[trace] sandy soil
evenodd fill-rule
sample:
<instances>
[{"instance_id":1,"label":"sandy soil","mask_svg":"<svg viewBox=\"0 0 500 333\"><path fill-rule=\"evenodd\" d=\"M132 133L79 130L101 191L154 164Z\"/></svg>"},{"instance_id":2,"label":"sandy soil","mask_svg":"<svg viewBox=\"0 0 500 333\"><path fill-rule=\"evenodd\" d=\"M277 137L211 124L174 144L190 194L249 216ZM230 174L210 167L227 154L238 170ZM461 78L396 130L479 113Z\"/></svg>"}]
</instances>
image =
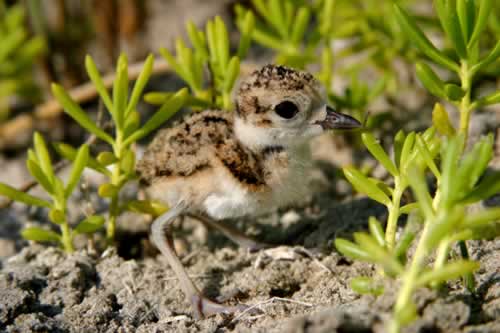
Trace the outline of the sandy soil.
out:
<instances>
[{"instance_id":1,"label":"sandy soil","mask_svg":"<svg viewBox=\"0 0 500 333\"><path fill-rule=\"evenodd\" d=\"M383 208L366 199L353 199L335 204L329 192L321 192L305 207L278 213L255 220L239 221L238 225L253 225L249 232L271 242L284 242L288 245L253 253L237 248L216 232L209 232L196 222L188 221L176 233L180 240L177 244L189 273L204 292L214 299L226 298L229 303L241 302L252 306L256 311L229 316L217 316L199 321L194 320L190 309L178 287L178 282L164 259L158 255L126 260L119 256L113 248L101 254L93 254L83 250L68 256L56 248L33 245L23 248L20 253L2 261L0 273L0 329L7 332L384 332L383 323L388 317L394 298L394 282L386 284L386 294L378 298L356 295L349 287L349 280L354 276L374 274L374 266L346 260L334 250L331 244L336 235L348 236L352 231L363 229L369 215L384 216ZM459 283L449 284L446 292L441 294L425 289L420 290L416 296L421 318L408 328L406 332L500 332L500 240L471 243L472 257L480 261L482 268L476 275L478 286L477 293L473 295L463 289Z\"/></svg>"}]
</instances>

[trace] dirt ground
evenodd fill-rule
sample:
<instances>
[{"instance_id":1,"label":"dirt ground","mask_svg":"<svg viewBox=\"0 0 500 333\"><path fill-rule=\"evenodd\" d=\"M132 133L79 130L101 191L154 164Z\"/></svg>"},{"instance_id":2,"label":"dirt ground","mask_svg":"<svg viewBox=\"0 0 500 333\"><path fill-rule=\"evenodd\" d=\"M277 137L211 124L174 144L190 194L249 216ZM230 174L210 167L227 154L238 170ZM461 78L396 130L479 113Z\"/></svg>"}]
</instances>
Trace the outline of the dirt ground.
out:
<instances>
[{"instance_id":1,"label":"dirt ground","mask_svg":"<svg viewBox=\"0 0 500 333\"><path fill-rule=\"evenodd\" d=\"M349 288L349 280L354 276L376 274L373 265L348 261L333 249L332 242L336 236L348 237L354 231L365 229L367 218L372 215L384 218L385 208L365 198L353 197L348 186L333 178L335 170L316 171L314 194L303 207L280 211L268 216L237 221L237 226L265 241L284 245L254 253L238 248L216 232L210 232L197 222L188 220L176 232L176 246L190 274L201 289L212 298L232 303L242 302L254 310L230 316L220 315L199 321L193 319L191 310L179 288L178 283L165 259L153 251L136 252L133 248L148 249L147 224L132 215L129 220L138 222L142 227L123 231L119 257L115 248L102 253L86 250L67 255L57 248L33 244L22 248L20 252L1 261L0 280L0 331L10 332L384 332L384 323L388 317L394 300L395 286L393 280L385 285L385 294L379 298L358 295ZM477 293L471 294L458 283L449 284L447 290L441 294L425 289L420 290L415 297L422 317L407 328L405 332L500 332L500 240L470 242L472 258L480 261L481 268L476 275L478 286ZM23 213L36 218L36 212L16 207L9 214ZM25 244L18 240L11 247ZM338 201L343 190L344 199Z\"/></svg>"}]
</instances>

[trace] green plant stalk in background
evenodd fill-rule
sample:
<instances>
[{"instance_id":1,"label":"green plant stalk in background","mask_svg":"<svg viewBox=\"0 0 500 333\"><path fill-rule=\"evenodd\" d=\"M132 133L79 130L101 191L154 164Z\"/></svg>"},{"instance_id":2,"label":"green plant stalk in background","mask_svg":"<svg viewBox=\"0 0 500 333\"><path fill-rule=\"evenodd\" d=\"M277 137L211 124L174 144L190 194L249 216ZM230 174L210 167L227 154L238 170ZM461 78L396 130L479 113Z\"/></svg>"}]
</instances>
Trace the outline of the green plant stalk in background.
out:
<instances>
[{"instance_id":1,"label":"green plant stalk in background","mask_svg":"<svg viewBox=\"0 0 500 333\"><path fill-rule=\"evenodd\" d=\"M5 5L4 0L0 0L0 43L2 46L0 52L0 123L4 121L8 118L10 112L9 107L9 101L12 96L17 96L22 98L31 102L37 102L40 98L40 94L33 78L33 66L36 58L46 51L46 41L40 36L30 37L28 31L25 26L25 9L20 3L9 7Z\"/></svg>"},{"instance_id":2,"label":"green plant stalk in background","mask_svg":"<svg viewBox=\"0 0 500 333\"><path fill-rule=\"evenodd\" d=\"M122 54L119 58L111 97L106 88L94 62L89 55L86 59L86 68L90 78L93 83L112 119L115 128L114 138L97 126L61 86L54 84L52 88L54 95L67 113L85 129L110 145L111 151L101 152L95 159L90 157L87 165L106 176L109 181L101 185L98 190L99 195L110 200L110 205L106 227L106 234L108 243L114 242L118 217L123 211L129 209L131 202L121 202L120 191L130 181L136 179L135 168L135 154L132 146L138 140L146 136L159 127L184 105L188 96L187 88L180 89L177 93L169 95L155 114L144 124L140 126L140 116L136 109L139 100L152 72L154 58L151 54L146 60L143 68L129 96L128 89L128 68L126 55ZM75 158L74 149L64 144L57 144L56 148L63 157L71 160ZM135 203L135 210L142 208L149 211L155 211L151 203L144 202L140 205Z\"/></svg>"},{"instance_id":3,"label":"green plant stalk in background","mask_svg":"<svg viewBox=\"0 0 500 333\"><path fill-rule=\"evenodd\" d=\"M39 133L35 132L34 137L34 150L30 149L28 152L27 167L29 172L37 182L45 191L51 200L47 201L15 189L5 184L0 183L0 194L14 201L23 203L28 205L41 207L49 209L48 217L51 222L59 226L61 234L38 227L28 227L22 230L22 236L26 239L41 242L55 242L62 246L66 252L74 252L73 238L77 234L87 234L92 233L98 230L104 225L105 219L99 215L91 215L80 221L76 227L72 229L67 218L67 201L75 189L88 162L89 158L89 148L86 144L82 145L78 151L74 150L73 164L69 178L65 186L62 180L55 175L53 165L45 142L43 138Z\"/></svg>"},{"instance_id":4,"label":"green plant stalk in background","mask_svg":"<svg viewBox=\"0 0 500 333\"><path fill-rule=\"evenodd\" d=\"M248 12L241 23L241 36L237 54L230 55L230 43L227 29L222 19L218 16L207 22L205 32L201 31L191 22L187 23L186 28L192 47L187 47L182 39L176 39L176 57L164 48L160 49L160 53L170 65L179 77L183 79L189 87L191 93L186 104L196 109L214 108L229 111L233 109L231 98L231 93L240 71L240 63L247 53L251 39L251 34L254 28L255 20L252 12ZM145 100L152 104L163 104L173 93L153 92L145 95ZM204 76L205 71L209 73L208 77Z\"/></svg>"}]
</instances>

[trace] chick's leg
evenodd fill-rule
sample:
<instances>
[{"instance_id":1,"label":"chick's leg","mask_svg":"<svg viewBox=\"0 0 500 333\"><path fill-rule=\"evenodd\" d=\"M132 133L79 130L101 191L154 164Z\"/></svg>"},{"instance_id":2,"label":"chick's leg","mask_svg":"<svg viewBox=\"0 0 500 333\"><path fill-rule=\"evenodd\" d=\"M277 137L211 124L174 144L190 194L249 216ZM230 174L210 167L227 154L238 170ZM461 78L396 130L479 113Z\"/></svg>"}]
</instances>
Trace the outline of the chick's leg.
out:
<instances>
[{"instance_id":1,"label":"chick's leg","mask_svg":"<svg viewBox=\"0 0 500 333\"><path fill-rule=\"evenodd\" d=\"M174 220L185 211L185 206L178 205L157 218L152 225L152 240L157 247L166 258L179 280L181 288L185 294L186 298L191 304L196 318L199 319L218 313L232 313L238 311L243 310L247 307L243 305L237 306L225 306L214 302L205 297L198 289L188 275L177 255L174 248L171 233L171 226Z\"/></svg>"},{"instance_id":2,"label":"chick's leg","mask_svg":"<svg viewBox=\"0 0 500 333\"><path fill-rule=\"evenodd\" d=\"M222 222L214 220L210 218L203 215L193 214L188 215L198 220L208 227L216 229L223 233L229 239L240 246L247 249L252 252L267 248L272 247L272 245L260 242L248 236L236 229Z\"/></svg>"}]
</instances>

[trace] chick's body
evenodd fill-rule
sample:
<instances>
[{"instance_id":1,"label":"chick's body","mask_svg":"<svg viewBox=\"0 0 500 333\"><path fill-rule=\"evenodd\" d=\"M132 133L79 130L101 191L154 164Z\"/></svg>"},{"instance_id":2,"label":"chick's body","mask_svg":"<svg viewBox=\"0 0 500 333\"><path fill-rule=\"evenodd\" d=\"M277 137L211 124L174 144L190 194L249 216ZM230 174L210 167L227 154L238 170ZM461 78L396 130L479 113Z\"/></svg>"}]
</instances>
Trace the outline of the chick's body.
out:
<instances>
[{"instance_id":1,"label":"chick's body","mask_svg":"<svg viewBox=\"0 0 500 333\"><path fill-rule=\"evenodd\" d=\"M197 215L200 220L224 233L235 242L250 249L262 248L264 244L259 244L237 230L233 230L217 220L248 215L257 215L279 206L290 204L304 197L307 192L307 178L304 173L311 163L307 142L312 138L330 129L348 129L360 127L359 122L328 107L324 90L319 83L311 74L280 66L268 65L250 75L240 86L236 96L234 112L216 111L209 110L193 114L174 127L161 131L153 141L138 164L138 173L145 184L150 197L167 204L171 208L152 223L152 240L166 258L179 279L180 285L198 318L222 312L229 313L242 310L242 306L226 306L207 299L189 277L173 247L171 225L178 216Z\"/></svg>"},{"instance_id":2,"label":"chick's body","mask_svg":"<svg viewBox=\"0 0 500 333\"><path fill-rule=\"evenodd\" d=\"M142 180L148 187L147 192L150 197L165 203L171 207L181 202L188 202L190 211L205 214L214 219L222 219L263 213L277 207L290 204L299 200L307 193L307 183L304 176L304 170L310 162L308 146L295 147L292 160L289 153L280 146L269 146L258 154L243 145L236 136L234 130L234 114L230 112L207 110L187 117L174 127L162 130L156 137L145 152L143 158L138 164L138 171Z\"/></svg>"}]
</instances>

